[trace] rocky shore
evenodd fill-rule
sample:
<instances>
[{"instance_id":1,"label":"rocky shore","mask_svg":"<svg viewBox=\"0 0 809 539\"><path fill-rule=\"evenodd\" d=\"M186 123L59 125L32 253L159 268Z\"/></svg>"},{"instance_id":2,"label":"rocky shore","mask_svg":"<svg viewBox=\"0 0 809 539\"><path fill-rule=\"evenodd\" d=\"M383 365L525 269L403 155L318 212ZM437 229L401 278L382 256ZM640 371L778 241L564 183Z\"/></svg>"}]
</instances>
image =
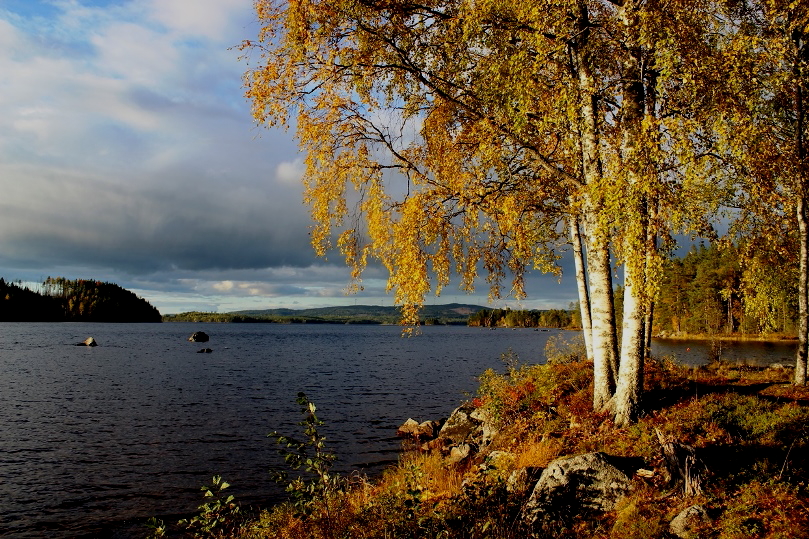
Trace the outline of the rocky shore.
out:
<instances>
[{"instance_id":1,"label":"rocky shore","mask_svg":"<svg viewBox=\"0 0 809 539\"><path fill-rule=\"evenodd\" d=\"M612 510L631 493L634 487L633 479L650 479L661 475L671 489L692 496L701 493L701 483L707 469L692 447L675 442L658 431L661 466L649 466L643 459L610 455L600 451L556 458L544 468L529 467L513 469L505 479L508 493L522 498L521 526L536 533L570 525L568 516L598 515ZM468 401L458 407L445 420L428 420L421 422L410 418L397 429L397 435L407 440L406 448L415 451L440 453L448 466L478 463L478 473L512 469L517 455L507 451L488 449L500 432L492 414ZM701 503L684 508L671 520L668 527L672 538L693 539L695 531L711 522L707 509Z\"/></svg>"}]
</instances>

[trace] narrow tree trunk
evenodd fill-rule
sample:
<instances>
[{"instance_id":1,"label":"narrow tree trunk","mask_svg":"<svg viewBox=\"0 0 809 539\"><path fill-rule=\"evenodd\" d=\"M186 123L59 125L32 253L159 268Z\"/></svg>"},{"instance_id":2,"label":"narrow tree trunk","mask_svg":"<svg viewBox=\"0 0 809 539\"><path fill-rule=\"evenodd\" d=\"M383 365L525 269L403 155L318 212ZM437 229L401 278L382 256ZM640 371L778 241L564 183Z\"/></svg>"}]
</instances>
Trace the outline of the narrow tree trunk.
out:
<instances>
[{"instance_id":1,"label":"narrow tree trunk","mask_svg":"<svg viewBox=\"0 0 809 539\"><path fill-rule=\"evenodd\" d=\"M582 326L582 333L587 355L587 360L592 361L593 359L591 318L590 313L590 301L586 278L581 236L579 226L578 216L571 214L569 222L571 243L573 247L574 259Z\"/></svg>"},{"instance_id":2,"label":"narrow tree trunk","mask_svg":"<svg viewBox=\"0 0 809 539\"><path fill-rule=\"evenodd\" d=\"M809 224L807 220L809 197L809 185L807 155L804 130L806 121L804 100L805 82L803 75L807 55L805 39L805 35L799 33L799 38L795 42L798 47L794 69L797 81L795 95L796 131L795 143L798 160L798 201L796 210L798 223L800 248L799 259L799 316L798 331L799 343L796 358L796 365L794 383L800 385L805 385L807 381L807 358L809 354Z\"/></svg>"},{"instance_id":3,"label":"narrow tree trunk","mask_svg":"<svg viewBox=\"0 0 809 539\"><path fill-rule=\"evenodd\" d=\"M645 334L644 341L644 352L645 358L650 358L651 354L653 333L652 327L654 322L654 311L655 303L651 299L648 303L646 316L644 322L644 330Z\"/></svg>"},{"instance_id":4,"label":"narrow tree trunk","mask_svg":"<svg viewBox=\"0 0 809 539\"><path fill-rule=\"evenodd\" d=\"M807 381L807 359L809 355L809 223L807 219L807 202L805 193L801 193L798 198L797 211L797 216L800 240L798 303L799 310L798 331L799 342L797 351L794 384L805 385Z\"/></svg>"},{"instance_id":5,"label":"narrow tree trunk","mask_svg":"<svg viewBox=\"0 0 809 539\"><path fill-rule=\"evenodd\" d=\"M658 218L658 204L655 196L650 196L648 200L647 211L647 249L645 265L646 276L654 273L654 267L658 254L658 239L655 224ZM644 358L651 358L654 316L655 299L657 288L649 286L648 280L645 298L645 302L644 337L643 342L644 352Z\"/></svg>"},{"instance_id":6,"label":"narrow tree trunk","mask_svg":"<svg viewBox=\"0 0 809 539\"><path fill-rule=\"evenodd\" d=\"M638 267L627 263L624 267L625 276L624 293L624 308L621 351L617 385L612 406L616 424L622 426L634 422L638 417L640 410L643 385L644 339L643 276Z\"/></svg>"},{"instance_id":7,"label":"narrow tree trunk","mask_svg":"<svg viewBox=\"0 0 809 539\"><path fill-rule=\"evenodd\" d=\"M592 71L592 60L584 48L591 29L587 4L580 1L576 7L580 30L576 48L573 52L575 57L579 98L579 128L582 170L585 186L583 196L583 221L587 255L591 324L591 340L594 374L594 387L593 404L595 410L603 410L607 405L614 391L617 368L617 344L612 287L608 231L602 229L598 217L602 210L596 187L601 183L603 173L600 155L596 100L598 92Z\"/></svg>"}]
</instances>

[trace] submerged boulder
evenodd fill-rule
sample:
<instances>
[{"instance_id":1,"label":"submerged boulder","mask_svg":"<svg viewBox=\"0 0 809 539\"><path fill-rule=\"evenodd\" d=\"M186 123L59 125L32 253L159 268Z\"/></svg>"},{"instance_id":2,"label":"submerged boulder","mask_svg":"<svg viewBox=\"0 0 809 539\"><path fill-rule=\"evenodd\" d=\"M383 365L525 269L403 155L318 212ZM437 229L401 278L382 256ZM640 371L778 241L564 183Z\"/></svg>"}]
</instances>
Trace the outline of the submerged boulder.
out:
<instances>
[{"instance_id":1,"label":"submerged boulder","mask_svg":"<svg viewBox=\"0 0 809 539\"><path fill-rule=\"evenodd\" d=\"M198 332L194 332L188 339L188 341L193 342L207 342L209 341L209 337L205 332L199 331Z\"/></svg>"},{"instance_id":2,"label":"submerged boulder","mask_svg":"<svg viewBox=\"0 0 809 539\"><path fill-rule=\"evenodd\" d=\"M208 348L205 348L198 350L197 353L212 353L212 349Z\"/></svg>"}]
</instances>

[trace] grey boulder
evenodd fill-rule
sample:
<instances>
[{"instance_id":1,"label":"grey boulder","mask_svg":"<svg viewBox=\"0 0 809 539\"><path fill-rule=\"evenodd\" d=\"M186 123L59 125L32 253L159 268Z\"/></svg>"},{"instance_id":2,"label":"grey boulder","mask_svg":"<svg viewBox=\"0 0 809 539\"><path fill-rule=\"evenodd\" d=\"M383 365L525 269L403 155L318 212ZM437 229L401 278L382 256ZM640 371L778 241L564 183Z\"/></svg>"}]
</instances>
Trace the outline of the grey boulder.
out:
<instances>
[{"instance_id":1,"label":"grey boulder","mask_svg":"<svg viewBox=\"0 0 809 539\"><path fill-rule=\"evenodd\" d=\"M608 456L601 451L553 460L543 471L532 492L523 510L523 522L529 529L540 530L555 527L559 522L575 515L611 511L621 499L629 493L631 486L631 477L611 463Z\"/></svg>"},{"instance_id":2,"label":"grey boulder","mask_svg":"<svg viewBox=\"0 0 809 539\"><path fill-rule=\"evenodd\" d=\"M700 505L692 505L681 512L670 522L669 529L670 533L680 539L697 539L699 536L697 531L711 521L704 506Z\"/></svg>"}]
</instances>

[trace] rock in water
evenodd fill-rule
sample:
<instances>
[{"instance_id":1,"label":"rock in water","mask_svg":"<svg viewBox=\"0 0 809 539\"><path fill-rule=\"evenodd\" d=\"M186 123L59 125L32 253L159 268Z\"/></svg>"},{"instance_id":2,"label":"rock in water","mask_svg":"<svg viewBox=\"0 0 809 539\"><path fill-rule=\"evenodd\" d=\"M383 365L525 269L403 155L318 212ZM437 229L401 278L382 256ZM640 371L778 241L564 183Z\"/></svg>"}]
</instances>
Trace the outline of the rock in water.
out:
<instances>
[{"instance_id":1,"label":"rock in water","mask_svg":"<svg viewBox=\"0 0 809 539\"><path fill-rule=\"evenodd\" d=\"M410 417L406 422L397 429L397 436L401 437L410 438L417 440L429 440L434 439L438 430L440 424L436 421L429 420L419 423Z\"/></svg>"},{"instance_id":2,"label":"rock in water","mask_svg":"<svg viewBox=\"0 0 809 539\"><path fill-rule=\"evenodd\" d=\"M188 341L193 342L207 342L209 341L209 337L205 332L199 331L198 332L194 332L188 339Z\"/></svg>"},{"instance_id":3,"label":"rock in water","mask_svg":"<svg viewBox=\"0 0 809 539\"><path fill-rule=\"evenodd\" d=\"M98 345L98 344L93 337L88 337L88 338L81 342L76 344L76 346L85 346L94 347Z\"/></svg>"}]
</instances>

